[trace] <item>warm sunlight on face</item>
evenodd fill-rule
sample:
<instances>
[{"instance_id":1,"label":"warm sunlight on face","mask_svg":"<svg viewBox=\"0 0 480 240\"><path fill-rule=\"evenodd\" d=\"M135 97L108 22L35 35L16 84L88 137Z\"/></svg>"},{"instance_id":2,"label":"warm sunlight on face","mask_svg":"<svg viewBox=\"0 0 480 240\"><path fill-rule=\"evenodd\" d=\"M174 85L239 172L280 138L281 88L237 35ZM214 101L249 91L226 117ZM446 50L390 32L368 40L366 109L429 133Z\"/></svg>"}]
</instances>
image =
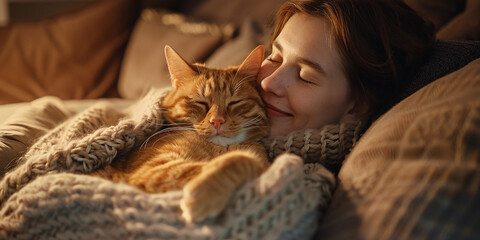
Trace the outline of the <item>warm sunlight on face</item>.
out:
<instances>
[{"instance_id":1,"label":"warm sunlight on face","mask_svg":"<svg viewBox=\"0 0 480 240\"><path fill-rule=\"evenodd\" d=\"M353 101L350 95L349 85L334 41L330 33L330 27L324 19L304 14L295 14L288 21L279 35L274 42L271 55L264 60L258 78L261 94L267 105L267 111L271 125L271 135L279 135L288 133L294 130L310 128L318 128L330 123L337 123L343 115L353 107Z\"/></svg>"}]
</instances>

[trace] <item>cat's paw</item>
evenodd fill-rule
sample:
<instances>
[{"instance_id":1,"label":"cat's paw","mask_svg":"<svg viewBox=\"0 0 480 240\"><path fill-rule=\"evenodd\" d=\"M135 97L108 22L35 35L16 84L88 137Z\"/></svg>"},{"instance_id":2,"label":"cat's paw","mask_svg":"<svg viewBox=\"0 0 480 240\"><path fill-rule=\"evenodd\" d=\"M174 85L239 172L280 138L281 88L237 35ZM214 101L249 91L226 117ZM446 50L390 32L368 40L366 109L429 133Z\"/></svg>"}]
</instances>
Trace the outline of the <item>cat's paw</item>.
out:
<instances>
[{"instance_id":1,"label":"cat's paw","mask_svg":"<svg viewBox=\"0 0 480 240\"><path fill-rule=\"evenodd\" d=\"M180 206L183 212L182 217L189 223L197 223L202 221L208 218L213 218L220 214L225 207L230 197L232 191L226 191L221 189L218 185L214 186L207 181L199 184L194 182L191 182L185 186L183 190L184 194L180 204Z\"/></svg>"}]
</instances>

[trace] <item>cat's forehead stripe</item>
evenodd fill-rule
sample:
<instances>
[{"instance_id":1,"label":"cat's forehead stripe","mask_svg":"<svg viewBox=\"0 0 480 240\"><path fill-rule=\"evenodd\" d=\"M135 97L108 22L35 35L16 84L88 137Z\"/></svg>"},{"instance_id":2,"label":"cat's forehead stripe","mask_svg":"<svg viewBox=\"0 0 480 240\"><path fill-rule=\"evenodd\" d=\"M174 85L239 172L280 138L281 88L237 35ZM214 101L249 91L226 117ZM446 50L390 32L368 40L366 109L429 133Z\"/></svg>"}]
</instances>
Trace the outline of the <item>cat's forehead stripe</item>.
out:
<instances>
[{"instance_id":1,"label":"cat's forehead stripe","mask_svg":"<svg viewBox=\"0 0 480 240\"><path fill-rule=\"evenodd\" d=\"M230 77L228 73L224 72L214 72L209 74L208 73L205 77L204 82L204 89L202 89L203 96L208 97L213 93L227 93L226 91L231 94L232 94L232 90L229 86L228 79Z\"/></svg>"},{"instance_id":2,"label":"cat's forehead stripe","mask_svg":"<svg viewBox=\"0 0 480 240\"><path fill-rule=\"evenodd\" d=\"M248 83L251 81L256 81L255 76L237 75L236 69L227 70L223 69L219 70L211 70L206 71L202 71L200 78L198 78L196 86L196 91L197 97L202 98L209 101L218 101L213 99L214 98L224 99L236 96L247 94L253 89L250 88L251 84ZM242 89L248 90L246 91L240 89Z\"/></svg>"}]
</instances>

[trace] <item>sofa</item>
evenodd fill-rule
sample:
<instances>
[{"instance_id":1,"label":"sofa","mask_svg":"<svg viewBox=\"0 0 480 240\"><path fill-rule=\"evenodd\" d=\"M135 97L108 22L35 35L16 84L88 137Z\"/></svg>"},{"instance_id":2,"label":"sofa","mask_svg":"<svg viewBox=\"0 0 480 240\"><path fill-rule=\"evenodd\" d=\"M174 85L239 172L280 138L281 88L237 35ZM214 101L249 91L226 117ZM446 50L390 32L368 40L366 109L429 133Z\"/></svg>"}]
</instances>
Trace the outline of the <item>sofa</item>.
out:
<instances>
[{"instance_id":1,"label":"sofa","mask_svg":"<svg viewBox=\"0 0 480 240\"><path fill-rule=\"evenodd\" d=\"M171 0L134 1L130 0L96 0L82 5L71 11L35 21L15 23L0 29L0 177L16 167L17 161L36 140L59 126L63 122L99 103L107 103L120 111L133 105L153 87L168 88L170 84L163 49L166 44L171 45L189 61L204 62L208 66L223 67L239 64L254 47L260 44L268 45L273 16L283 0L246 1L192 0L175 1ZM314 232L314 238L322 239L480 239L480 75L480 1L474 0L449 1L419 0L404 1L435 25L438 40L427 61L412 74L408 88L401 91L386 111L375 119L348 154L335 178L334 192ZM291 228L303 230L301 221ZM265 238L269 236L244 237L246 239Z\"/></svg>"}]
</instances>

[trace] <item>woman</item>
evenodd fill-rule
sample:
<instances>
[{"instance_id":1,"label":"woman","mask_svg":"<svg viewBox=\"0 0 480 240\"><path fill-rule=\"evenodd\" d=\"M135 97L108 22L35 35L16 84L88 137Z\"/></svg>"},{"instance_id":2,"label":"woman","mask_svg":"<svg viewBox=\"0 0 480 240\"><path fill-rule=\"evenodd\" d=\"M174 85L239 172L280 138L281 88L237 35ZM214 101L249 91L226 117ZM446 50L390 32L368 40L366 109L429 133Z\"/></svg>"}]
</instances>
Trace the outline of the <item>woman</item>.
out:
<instances>
[{"instance_id":1,"label":"woman","mask_svg":"<svg viewBox=\"0 0 480 240\"><path fill-rule=\"evenodd\" d=\"M435 39L433 26L425 21L400 0L308 0L306 1L289 1L283 4L278 13L274 32L271 40L272 52L264 61L258 78L261 94L267 105L267 111L270 118L272 136L283 135L298 129L319 128L328 124L337 123L349 113L361 118L370 117L380 113L388 105L395 93L408 83L407 77L421 62L434 43Z\"/></svg>"}]
</instances>

